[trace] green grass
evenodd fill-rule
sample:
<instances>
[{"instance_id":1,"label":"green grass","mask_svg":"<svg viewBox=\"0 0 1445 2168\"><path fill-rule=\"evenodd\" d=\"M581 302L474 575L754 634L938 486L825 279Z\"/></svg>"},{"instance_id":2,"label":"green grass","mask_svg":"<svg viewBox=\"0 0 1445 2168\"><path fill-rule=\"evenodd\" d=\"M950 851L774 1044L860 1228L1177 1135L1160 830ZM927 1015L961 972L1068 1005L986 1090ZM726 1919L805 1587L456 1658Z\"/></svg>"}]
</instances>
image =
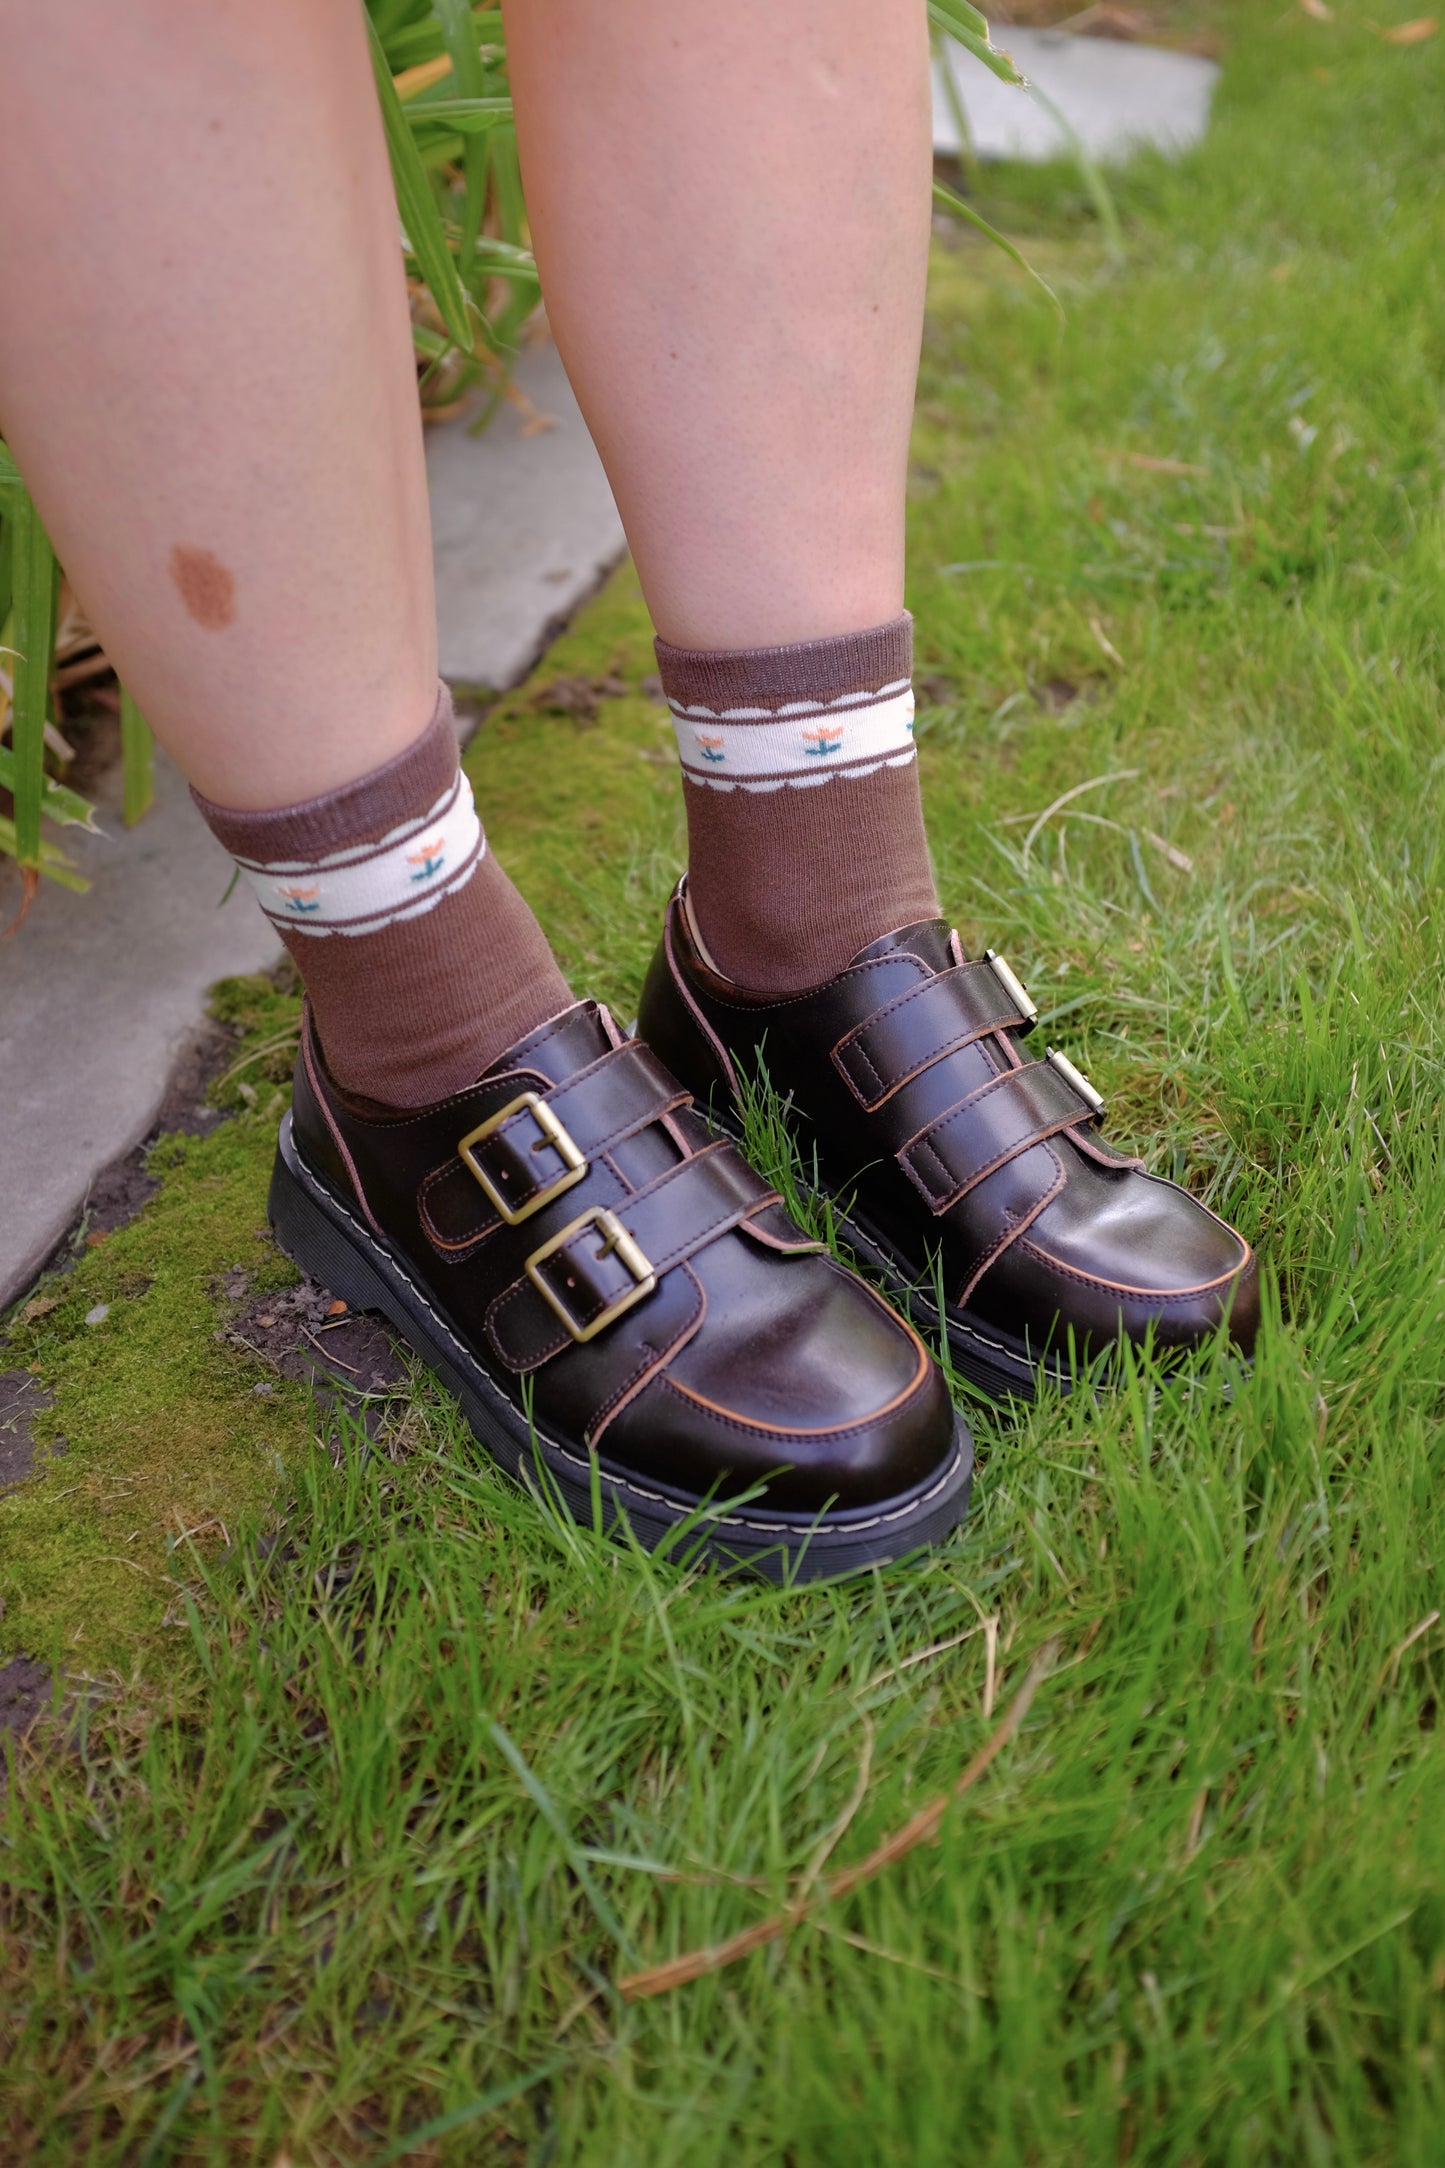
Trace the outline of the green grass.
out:
<instances>
[{"instance_id":1,"label":"green grass","mask_svg":"<svg viewBox=\"0 0 1445 2168\"><path fill-rule=\"evenodd\" d=\"M170 1155L162 1193L132 1230L88 1256L60 1308L22 1328L71 1449L0 1522L4 1644L62 1656L72 1631L126 1682L81 1704L73 1753L16 1766L1 1839L0 2072L8 2158L51 2162L844 2163L1436 2163L1445 2148L1445 1819L1439 1736L1445 1315L1441 876L1445 39L1394 49L1341 8L1332 23L1244 4L1217 10L1234 43L1209 142L1176 168L1144 160L1116 185L1128 261L1116 269L1068 172L992 174L979 207L1023 243L1068 306L1066 329L985 243L941 237L920 399L911 528L930 815L943 884L966 936L1002 946L1115 1106L1113 1125L1242 1224L1271 1262L1270 1313L1252 1378L1129 1379L1116 1398L979 1418L980 1473L972 1521L926 1568L796 1595L687 1573L581 1536L485 1470L441 1394L420 1387L391 1445L308 1447L304 1408L264 1438L240 1412L255 1374L213 1340L211 1284L262 1219L270 1082L228 1130ZM538 672L621 680L590 727L534 707L535 684L497 709L470 760L488 823L577 976L629 1014L678 850L677 799L635 585L624 573ZM655 2001L624 2002L619 1976L750 1925L789 1899L826 1842L845 1867L956 1779L1046 1643L1058 1651L1019 1737L926 1846L759 1954ZM134 1547L158 1588L110 1617L86 1549L68 1580L57 1530L93 1546L105 1490L185 1449L194 1405L211 1512L231 1501L233 1551L166 1554L158 1490ZM134 1301L132 1334L83 1327L84 1305ZM94 1486L45 1508L84 1453ZM131 1299L106 1274L144 1270L155 1286ZM1201 473L1127 465L1130 450Z\"/></svg>"}]
</instances>

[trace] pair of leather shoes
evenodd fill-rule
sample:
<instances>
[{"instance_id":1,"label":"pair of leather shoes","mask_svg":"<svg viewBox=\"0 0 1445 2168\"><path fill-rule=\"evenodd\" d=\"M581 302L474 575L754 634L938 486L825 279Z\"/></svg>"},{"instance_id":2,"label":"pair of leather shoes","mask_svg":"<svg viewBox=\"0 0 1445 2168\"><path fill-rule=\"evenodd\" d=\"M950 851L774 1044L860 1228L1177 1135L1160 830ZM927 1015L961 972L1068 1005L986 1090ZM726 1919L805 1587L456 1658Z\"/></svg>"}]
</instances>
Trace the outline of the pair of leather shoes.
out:
<instances>
[{"instance_id":1,"label":"pair of leather shoes","mask_svg":"<svg viewBox=\"0 0 1445 2168\"><path fill-rule=\"evenodd\" d=\"M1247 1349L1255 1315L1253 1262L1243 1241L1185 1194L1100 1142L1096 1095L1063 1058L1023 1059L1027 996L997 961L969 964L942 922L889 935L822 988L780 1001L749 996L709 967L678 892L644 994L639 1038L626 1038L600 1004L580 1002L517 1044L470 1089L422 1110L394 1112L352 1103L329 1076L308 1012L269 1197L277 1238L301 1267L355 1307L379 1311L456 1395L476 1436L509 1473L549 1488L582 1524L627 1522L638 1538L803 1580L889 1561L941 1539L966 1513L972 1470L970 1437L914 1324L805 1236L725 1134L760 1058L802 1128L851 1246L925 1328L945 1327L956 1364L993 1393L1022 1392L1125 1335L1187 1350L1228 1320Z\"/></svg>"}]
</instances>

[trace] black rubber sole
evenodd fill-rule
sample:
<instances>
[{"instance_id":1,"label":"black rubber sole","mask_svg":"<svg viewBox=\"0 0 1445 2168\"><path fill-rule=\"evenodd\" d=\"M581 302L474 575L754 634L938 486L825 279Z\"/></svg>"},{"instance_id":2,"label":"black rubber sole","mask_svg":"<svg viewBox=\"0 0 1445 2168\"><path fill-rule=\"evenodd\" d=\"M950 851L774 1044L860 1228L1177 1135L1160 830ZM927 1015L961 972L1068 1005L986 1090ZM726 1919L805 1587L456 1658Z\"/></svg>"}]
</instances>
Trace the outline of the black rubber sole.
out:
<instances>
[{"instance_id":1,"label":"black rubber sole","mask_svg":"<svg viewBox=\"0 0 1445 2168\"><path fill-rule=\"evenodd\" d=\"M429 1300L397 1252L362 1222L306 1160L296 1145L289 1112L281 1126L268 1203L269 1216L281 1247L301 1269L356 1309L377 1312L454 1394L476 1439L503 1471L529 1488L548 1491L580 1526L619 1534L623 1523L648 1551L667 1543L679 1558L705 1557L722 1566L747 1568L777 1582L835 1578L899 1559L942 1540L966 1515L973 1471L972 1444L965 1424L957 1417L953 1449L942 1470L917 1489L878 1506L809 1516L770 1511L765 1502L699 1501L629 1477L587 1452L551 1438L516 1407Z\"/></svg>"}]
</instances>

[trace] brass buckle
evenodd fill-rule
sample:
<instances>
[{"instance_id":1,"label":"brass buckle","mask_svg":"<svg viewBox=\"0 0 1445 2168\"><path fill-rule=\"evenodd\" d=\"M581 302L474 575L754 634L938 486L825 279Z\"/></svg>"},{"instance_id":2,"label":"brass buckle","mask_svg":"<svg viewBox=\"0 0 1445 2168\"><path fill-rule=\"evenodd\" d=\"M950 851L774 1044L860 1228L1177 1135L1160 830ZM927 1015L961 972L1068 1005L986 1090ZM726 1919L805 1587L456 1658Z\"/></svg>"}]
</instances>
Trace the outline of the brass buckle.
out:
<instances>
[{"instance_id":1,"label":"brass buckle","mask_svg":"<svg viewBox=\"0 0 1445 2168\"><path fill-rule=\"evenodd\" d=\"M1026 989L1008 964L997 952L990 948L985 951L984 959L989 965L1010 1000L1015 1004L1024 1020L1024 1030L1029 1029L1037 1021L1038 1011Z\"/></svg>"},{"instance_id":2,"label":"brass buckle","mask_svg":"<svg viewBox=\"0 0 1445 2168\"><path fill-rule=\"evenodd\" d=\"M576 1343L586 1343L655 1289L657 1282L651 1262L611 1209L595 1206L585 1211L525 1259L525 1273ZM555 1290L542 1278L538 1268L590 1224L596 1227L605 1238L597 1257L614 1252L634 1278L635 1284L610 1303L587 1325L579 1325Z\"/></svg>"},{"instance_id":3,"label":"brass buckle","mask_svg":"<svg viewBox=\"0 0 1445 2168\"><path fill-rule=\"evenodd\" d=\"M551 1108L536 1092L527 1091L515 1098L458 1142L457 1152L505 1223L517 1225L585 1177L589 1164ZM529 1111L542 1137L532 1148L535 1152L549 1145L564 1161L564 1172L517 1207L505 1198L473 1153L472 1147L488 1139L509 1117L523 1109Z\"/></svg>"},{"instance_id":4,"label":"brass buckle","mask_svg":"<svg viewBox=\"0 0 1445 2168\"><path fill-rule=\"evenodd\" d=\"M1090 1109L1089 1119L1097 1119L1105 1112L1106 1100L1074 1064L1062 1053L1050 1047L1046 1051L1045 1059L1065 1080Z\"/></svg>"}]
</instances>

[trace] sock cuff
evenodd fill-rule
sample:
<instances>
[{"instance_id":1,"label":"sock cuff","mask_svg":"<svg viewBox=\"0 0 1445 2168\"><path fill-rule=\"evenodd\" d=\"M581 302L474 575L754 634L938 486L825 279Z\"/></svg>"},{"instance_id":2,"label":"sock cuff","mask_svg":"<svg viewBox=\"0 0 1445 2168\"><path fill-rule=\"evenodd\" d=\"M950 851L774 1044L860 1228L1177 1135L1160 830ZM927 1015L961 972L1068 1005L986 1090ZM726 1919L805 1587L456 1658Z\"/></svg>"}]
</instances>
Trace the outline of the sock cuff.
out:
<instances>
[{"instance_id":1,"label":"sock cuff","mask_svg":"<svg viewBox=\"0 0 1445 2168\"><path fill-rule=\"evenodd\" d=\"M654 644L664 692L674 705L720 715L737 708L776 709L798 700L813 705L907 685L911 677L913 619L905 612L884 625L823 639L757 649L706 651L677 648L658 637Z\"/></svg>"},{"instance_id":2,"label":"sock cuff","mask_svg":"<svg viewBox=\"0 0 1445 2168\"><path fill-rule=\"evenodd\" d=\"M420 737L383 765L331 792L286 807L266 810L231 809L215 804L192 787L191 797L222 846L237 858L266 864L313 860L353 846L381 841L410 816L422 816L447 793L458 773L459 757L451 694L442 682L431 719Z\"/></svg>"}]
</instances>

